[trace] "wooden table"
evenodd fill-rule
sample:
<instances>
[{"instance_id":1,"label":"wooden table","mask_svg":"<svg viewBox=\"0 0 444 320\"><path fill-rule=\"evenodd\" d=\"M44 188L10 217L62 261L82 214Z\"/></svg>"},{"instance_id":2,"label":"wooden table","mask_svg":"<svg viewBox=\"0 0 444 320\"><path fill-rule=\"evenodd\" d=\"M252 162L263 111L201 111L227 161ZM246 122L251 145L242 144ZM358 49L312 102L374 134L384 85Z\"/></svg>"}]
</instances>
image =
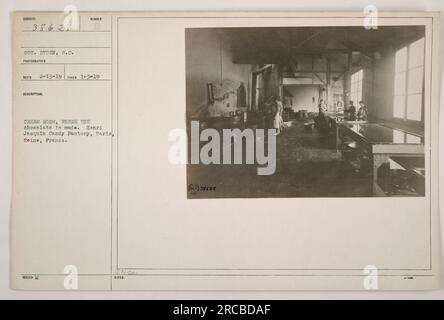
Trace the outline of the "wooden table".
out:
<instances>
[{"instance_id":1,"label":"wooden table","mask_svg":"<svg viewBox=\"0 0 444 320\"><path fill-rule=\"evenodd\" d=\"M366 152L369 156L372 164L372 190L374 196L385 196L386 194L378 184L378 170L383 164L388 162L391 156L402 157L424 157L424 137L398 129L375 123L349 123L345 122L337 124L339 139L341 143L341 148L344 144L344 139L347 137L356 142L358 150Z\"/></svg>"}]
</instances>

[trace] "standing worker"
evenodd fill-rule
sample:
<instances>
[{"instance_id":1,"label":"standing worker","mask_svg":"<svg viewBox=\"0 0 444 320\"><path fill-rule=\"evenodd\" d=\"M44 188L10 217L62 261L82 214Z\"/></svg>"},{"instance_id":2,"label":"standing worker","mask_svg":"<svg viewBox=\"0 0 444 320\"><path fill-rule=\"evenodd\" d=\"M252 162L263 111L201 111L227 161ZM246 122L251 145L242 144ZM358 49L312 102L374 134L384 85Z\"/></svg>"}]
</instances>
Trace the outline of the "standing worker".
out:
<instances>
[{"instance_id":1,"label":"standing worker","mask_svg":"<svg viewBox=\"0 0 444 320\"><path fill-rule=\"evenodd\" d=\"M276 103L278 111L279 119L279 126L280 132L282 131L284 126L283 115L284 108L281 100L278 96L276 99Z\"/></svg>"},{"instance_id":2,"label":"standing worker","mask_svg":"<svg viewBox=\"0 0 444 320\"><path fill-rule=\"evenodd\" d=\"M364 101L359 101L360 108L357 115L357 120L360 121L368 121L368 109Z\"/></svg>"},{"instance_id":3,"label":"standing worker","mask_svg":"<svg viewBox=\"0 0 444 320\"><path fill-rule=\"evenodd\" d=\"M352 100L348 103L350 104L348 110L347 109L348 115L348 120L351 121L356 121L356 106L355 108L354 103Z\"/></svg>"}]
</instances>

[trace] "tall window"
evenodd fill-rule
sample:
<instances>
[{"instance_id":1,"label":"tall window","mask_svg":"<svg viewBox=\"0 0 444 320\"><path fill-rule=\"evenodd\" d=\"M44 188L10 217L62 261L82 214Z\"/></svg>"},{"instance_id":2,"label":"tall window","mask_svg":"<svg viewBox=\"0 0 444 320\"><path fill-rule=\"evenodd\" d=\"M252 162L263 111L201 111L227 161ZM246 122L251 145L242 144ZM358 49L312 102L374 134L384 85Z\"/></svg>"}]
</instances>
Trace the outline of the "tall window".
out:
<instances>
[{"instance_id":1,"label":"tall window","mask_svg":"<svg viewBox=\"0 0 444 320\"><path fill-rule=\"evenodd\" d=\"M395 76L394 104L393 115L396 118L407 120L422 121L422 115L423 92L424 70L424 37L408 46L404 47L397 51L396 55Z\"/></svg>"},{"instance_id":2,"label":"tall window","mask_svg":"<svg viewBox=\"0 0 444 320\"><path fill-rule=\"evenodd\" d=\"M363 76L363 70L362 70L355 72L351 77L351 99L354 103L355 106L358 106L359 101L363 100L362 99Z\"/></svg>"}]
</instances>

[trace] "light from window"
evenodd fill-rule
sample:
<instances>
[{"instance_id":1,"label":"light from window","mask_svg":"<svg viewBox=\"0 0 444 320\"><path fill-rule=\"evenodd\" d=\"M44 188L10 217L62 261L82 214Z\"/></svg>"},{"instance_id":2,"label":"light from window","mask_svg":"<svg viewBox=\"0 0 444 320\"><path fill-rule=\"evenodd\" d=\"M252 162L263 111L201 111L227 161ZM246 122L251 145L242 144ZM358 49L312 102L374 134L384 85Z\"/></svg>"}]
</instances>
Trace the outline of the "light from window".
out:
<instances>
[{"instance_id":1,"label":"light from window","mask_svg":"<svg viewBox=\"0 0 444 320\"><path fill-rule=\"evenodd\" d=\"M359 101L363 100L362 99L363 76L363 75L363 70L360 70L351 75L351 101L353 101L355 106L358 106Z\"/></svg>"},{"instance_id":2,"label":"light from window","mask_svg":"<svg viewBox=\"0 0 444 320\"><path fill-rule=\"evenodd\" d=\"M424 38L423 38L407 46L402 48L396 52L394 95L394 100L393 117L407 120L422 121L423 90L424 72Z\"/></svg>"}]
</instances>

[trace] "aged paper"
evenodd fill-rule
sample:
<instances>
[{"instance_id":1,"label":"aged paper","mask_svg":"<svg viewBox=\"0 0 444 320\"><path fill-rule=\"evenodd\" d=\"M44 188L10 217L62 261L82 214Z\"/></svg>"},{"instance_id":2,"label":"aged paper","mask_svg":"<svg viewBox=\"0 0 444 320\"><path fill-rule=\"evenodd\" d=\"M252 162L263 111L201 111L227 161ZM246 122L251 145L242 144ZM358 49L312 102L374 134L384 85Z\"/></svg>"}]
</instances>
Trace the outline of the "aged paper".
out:
<instances>
[{"instance_id":1,"label":"aged paper","mask_svg":"<svg viewBox=\"0 0 444 320\"><path fill-rule=\"evenodd\" d=\"M440 271L438 207L438 43L439 15L435 13L382 13L369 17L362 13L332 13L124 12L102 13L15 12L13 16L13 127L12 288L26 290L423 290L438 288Z\"/></svg>"}]
</instances>

